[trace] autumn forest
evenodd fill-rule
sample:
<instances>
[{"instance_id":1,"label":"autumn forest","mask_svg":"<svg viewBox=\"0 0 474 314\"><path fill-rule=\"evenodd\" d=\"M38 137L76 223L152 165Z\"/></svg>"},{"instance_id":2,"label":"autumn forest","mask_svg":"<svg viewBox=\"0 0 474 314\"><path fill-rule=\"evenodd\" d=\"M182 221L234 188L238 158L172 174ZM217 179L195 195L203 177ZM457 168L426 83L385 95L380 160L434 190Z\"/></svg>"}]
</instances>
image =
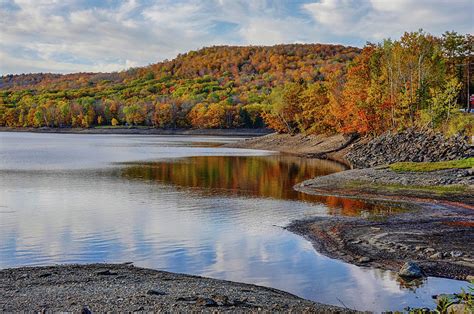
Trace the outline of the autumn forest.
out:
<instances>
[{"instance_id":1,"label":"autumn forest","mask_svg":"<svg viewBox=\"0 0 474 314\"><path fill-rule=\"evenodd\" d=\"M255 128L268 127L282 133L346 133L379 134L389 130L411 127L430 128L450 134L460 133L473 134L474 115L464 113L459 109L465 109L473 87L472 70L473 36L447 32L439 37L421 31L406 33L398 40L385 40L376 44L368 43L362 49L337 45L309 44L295 44L271 46L215 46L179 55L173 60L113 73L39 74L8 75L0 78L0 126L15 127L83 127L150 126L158 128Z\"/></svg>"}]
</instances>

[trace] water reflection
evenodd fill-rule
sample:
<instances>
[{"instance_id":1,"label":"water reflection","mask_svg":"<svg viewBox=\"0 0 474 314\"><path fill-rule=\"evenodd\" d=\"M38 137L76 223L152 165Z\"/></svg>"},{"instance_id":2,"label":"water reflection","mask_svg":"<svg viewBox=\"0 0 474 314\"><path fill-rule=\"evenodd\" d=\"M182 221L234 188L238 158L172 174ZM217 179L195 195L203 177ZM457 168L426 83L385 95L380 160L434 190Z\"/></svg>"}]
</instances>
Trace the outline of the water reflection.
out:
<instances>
[{"instance_id":1,"label":"water reflection","mask_svg":"<svg viewBox=\"0 0 474 314\"><path fill-rule=\"evenodd\" d=\"M394 273L351 265L319 255L309 242L277 226L283 226L296 219L333 214L357 215L364 211L386 213L387 209L376 207L357 201L334 198L317 198L294 192L290 187L296 182L312 176L340 170L339 165L323 161L311 161L290 157L271 155L267 152L221 148L212 144L201 146L200 142L225 142L232 139L211 138L69 135L0 133L0 267L65 263L116 262L132 261L140 266L271 286L320 302L347 306L363 310L400 310L407 306L433 306L431 295L459 291L467 283L439 278L429 278L418 288L409 290L399 284Z\"/></svg>"},{"instance_id":2,"label":"water reflection","mask_svg":"<svg viewBox=\"0 0 474 314\"><path fill-rule=\"evenodd\" d=\"M153 181L196 190L205 195L243 195L249 197L269 197L277 199L293 200L326 204L330 215L339 215L356 216L361 214L366 216L391 214L403 210L399 207L391 206L332 196L315 196L293 190L294 185L307 179L345 170L344 165L328 160L320 160L303 158L291 156L274 155L272 156L198 156L173 160L141 163L137 162L129 163L121 163L125 166L121 171L121 175L128 179L148 181Z\"/></svg>"}]
</instances>

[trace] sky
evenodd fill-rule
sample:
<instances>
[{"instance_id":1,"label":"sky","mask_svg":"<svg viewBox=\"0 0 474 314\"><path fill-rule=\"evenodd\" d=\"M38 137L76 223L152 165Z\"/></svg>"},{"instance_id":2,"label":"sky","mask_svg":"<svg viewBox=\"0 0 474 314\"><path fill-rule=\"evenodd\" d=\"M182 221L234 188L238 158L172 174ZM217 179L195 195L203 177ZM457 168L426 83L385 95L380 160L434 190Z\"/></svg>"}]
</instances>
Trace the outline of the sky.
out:
<instances>
[{"instance_id":1,"label":"sky","mask_svg":"<svg viewBox=\"0 0 474 314\"><path fill-rule=\"evenodd\" d=\"M415 31L421 28L435 35L440 35L447 30L454 30L463 34L474 34L474 0L250 0L98 0L0 0L0 75L11 74L45 72L63 73L80 72L103 72L120 71L131 67L142 66L173 58L178 54L213 45L271 45L283 43L334 43L362 47L367 41L377 42L385 38L398 38L406 31Z\"/></svg>"}]
</instances>

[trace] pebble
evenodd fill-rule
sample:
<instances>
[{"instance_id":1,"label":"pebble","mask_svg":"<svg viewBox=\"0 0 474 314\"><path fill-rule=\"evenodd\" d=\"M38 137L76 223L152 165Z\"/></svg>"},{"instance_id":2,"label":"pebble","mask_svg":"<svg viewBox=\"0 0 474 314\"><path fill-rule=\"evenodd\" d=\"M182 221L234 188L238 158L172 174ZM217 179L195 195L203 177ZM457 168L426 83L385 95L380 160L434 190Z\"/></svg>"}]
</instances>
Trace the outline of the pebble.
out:
<instances>
[{"instance_id":1,"label":"pebble","mask_svg":"<svg viewBox=\"0 0 474 314\"><path fill-rule=\"evenodd\" d=\"M151 295L166 295L166 293L158 290L150 289L152 290L148 290L146 293L146 294Z\"/></svg>"},{"instance_id":2,"label":"pebble","mask_svg":"<svg viewBox=\"0 0 474 314\"><path fill-rule=\"evenodd\" d=\"M358 259L358 262L361 263L367 263L371 261L372 260L368 257L362 257Z\"/></svg>"},{"instance_id":3,"label":"pebble","mask_svg":"<svg viewBox=\"0 0 474 314\"><path fill-rule=\"evenodd\" d=\"M196 305L201 306L217 306L218 304L213 299L209 298L205 298L199 297L196 301Z\"/></svg>"},{"instance_id":4,"label":"pebble","mask_svg":"<svg viewBox=\"0 0 474 314\"><path fill-rule=\"evenodd\" d=\"M441 259L443 258L443 254L440 252L438 252L430 256L430 259Z\"/></svg>"},{"instance_id":5,"label":"pebble","mask_svg":"<svg viewBox=\"0 0 474 314\"><path fill-rule=\"evenodd\" d=\"M463 252L459 251L451 251L450 254L452 257L457 258L462 256L463 254Z\"/></svg>"}]
</instances>

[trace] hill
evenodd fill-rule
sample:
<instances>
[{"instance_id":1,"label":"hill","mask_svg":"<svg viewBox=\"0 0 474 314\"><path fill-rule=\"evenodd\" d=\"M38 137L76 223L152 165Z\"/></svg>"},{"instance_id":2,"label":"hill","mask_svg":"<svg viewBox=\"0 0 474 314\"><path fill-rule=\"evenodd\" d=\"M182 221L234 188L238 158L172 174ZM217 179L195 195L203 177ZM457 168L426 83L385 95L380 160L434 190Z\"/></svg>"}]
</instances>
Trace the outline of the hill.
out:
<instances>
[{"instance_id":1,"label":"hill","mask_svg":"<svg viewBox=\"0 0 474 314\"><path fill-rule=\"evenodd\" d=\"M49 126L53 127L127 124L150 125L161 127L259 127L263 126L262 116L264 100L274 87L290 82L311 83L324 80L327 73L344 68L361 50L357 48L334 45L312 44L293 44L272 46L222 46L210 47L180 55L175 58L147 66L114 73L77 73L64 75L47 73L12 75L0 77L0 126L23 127Z\"/></svg>"}]
</instances>

